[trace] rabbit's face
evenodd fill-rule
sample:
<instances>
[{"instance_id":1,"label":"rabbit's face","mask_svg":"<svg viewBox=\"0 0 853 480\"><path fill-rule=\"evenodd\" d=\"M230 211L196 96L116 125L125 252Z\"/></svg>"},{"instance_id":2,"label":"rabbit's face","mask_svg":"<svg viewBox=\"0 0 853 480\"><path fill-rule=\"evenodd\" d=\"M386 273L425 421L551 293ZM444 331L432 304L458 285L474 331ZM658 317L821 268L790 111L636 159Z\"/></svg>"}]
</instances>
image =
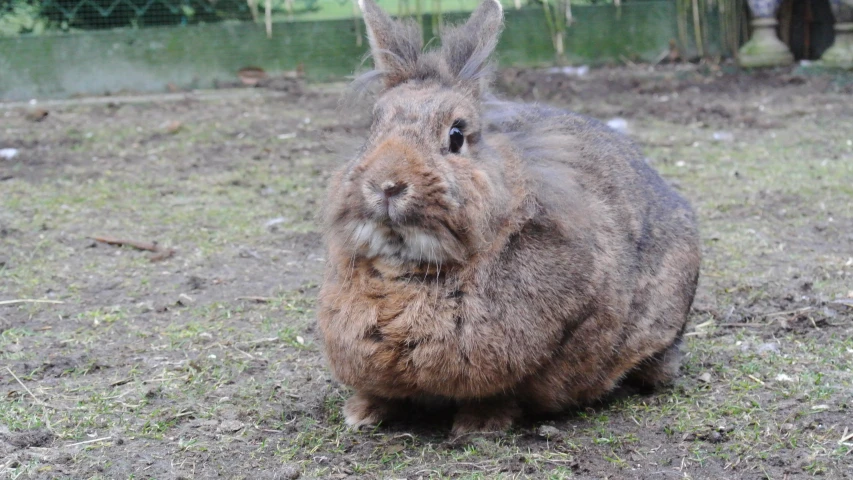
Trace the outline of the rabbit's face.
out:
<instances>
[{"instance_id":1,"label":"rabbit's face","mask_svg":"<svg viewBox=\"0 0 853 480\"><path fill-rule=\"evenodd\" d=\"M375 103L371 133L362 152L345 170L341 186L346 199L336 216L353 252L370 258L381 257L398 263L407 262L446 264L462 261L476 243L478 225L482 224L483 202L492 190L487 173L478 168L476 154L480 146L480 120L475 100L461 92L444 88L438 83L410 84L406 83L388 91Z\"/></svg>"},{"instance_id":2,"label":"rabbit's face","mask_svg":"<svg viewBox=\"0 0 853 480\"><path fill-rule=\"evenodd\" d=\"M338 175L331 189L327 218L332 248L349 257L380 258L391 264L431 264L441 267L460 263L484 247L490 228L489 222L499 218L506 196L502 186L501 167L487 160L498 156L490 155L481 135L480 106L489 75L487 60L496 44L502 23L502 8L498 0L484 0L463 26L443 29L441 49L422 53L423 35L415 23L394 21L371 0L360 0L376 70L366 77L381 79L385 88L375 104L371 131L363 150Z\"/></svg>"}]
</instances>

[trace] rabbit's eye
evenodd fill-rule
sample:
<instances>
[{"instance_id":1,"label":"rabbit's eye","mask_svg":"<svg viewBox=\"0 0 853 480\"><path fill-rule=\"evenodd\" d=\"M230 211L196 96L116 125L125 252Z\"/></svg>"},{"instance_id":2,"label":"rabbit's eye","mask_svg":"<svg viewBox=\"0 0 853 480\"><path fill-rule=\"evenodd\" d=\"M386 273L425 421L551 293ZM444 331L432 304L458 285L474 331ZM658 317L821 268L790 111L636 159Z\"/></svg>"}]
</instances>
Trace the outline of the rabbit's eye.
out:
<instances>
[{"instance_id":1,"label":"rabbit's eye","mask_svg":"<svg viewBox=\"0 0 853 480\"><path fill-rule=\"evenodd\" d=\"M459 153L463 146L464 142L464 136L460 128L455 124L451 128L449 132L449 148L452 153Z\"/></svg>"}]
</instances>

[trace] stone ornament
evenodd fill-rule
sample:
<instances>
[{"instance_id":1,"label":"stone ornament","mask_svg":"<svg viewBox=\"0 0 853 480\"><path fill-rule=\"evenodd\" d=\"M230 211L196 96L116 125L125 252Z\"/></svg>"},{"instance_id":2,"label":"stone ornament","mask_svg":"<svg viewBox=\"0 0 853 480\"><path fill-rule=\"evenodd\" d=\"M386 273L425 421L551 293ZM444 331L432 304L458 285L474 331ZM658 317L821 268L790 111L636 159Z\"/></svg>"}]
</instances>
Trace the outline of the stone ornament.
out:
<instances>
[{"instance_id":1,"label":"stone ornament","mask_svg":"<svg viewBox=\"0 0 853 480\"><path fill-rule=\"evenodd\" d=\"M755 17L774 17L777 9L781 2L778 0L748 0L749 7Z\"/></svg>"},{"instance_id":2,"label":"stone ornament","mask_svg":"<svg viewBox=\"0 0 853 480\"><path fill-rule=\"evenodd\" d=\"M788 47L778 37L776 33L777 21L774 14L782 0L747 0L754 17L752 21L753 33L749 41L742 46L738 53L738 62L742 67L751 68L782 66L792 64L794 60L793 56Z\"/></svg>"},{"instance_id":3,"label":"stone ornament","mask_svg":"<svg viewBox=\"0 0 853 480\"><path fill-rule=\"evenodd\" d=\"M825 51L821 58L821 64L828 67L847 69L853 69L853 0L831 0L831 6L836 22L834 27L835 33L835 39L833 45Z\"/></svg>"}]
</instances>

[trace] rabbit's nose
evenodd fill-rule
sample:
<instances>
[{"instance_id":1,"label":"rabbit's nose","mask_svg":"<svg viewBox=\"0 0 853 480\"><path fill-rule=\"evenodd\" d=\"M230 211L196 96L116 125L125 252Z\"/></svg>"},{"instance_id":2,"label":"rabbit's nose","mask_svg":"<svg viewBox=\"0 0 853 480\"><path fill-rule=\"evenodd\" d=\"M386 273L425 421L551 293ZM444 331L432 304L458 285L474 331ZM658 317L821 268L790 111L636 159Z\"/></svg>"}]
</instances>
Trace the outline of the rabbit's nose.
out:
<instances>
[{"instance_id":1,"label":"rabbit's nose","mask_svg":"<svg viewBox=\"0 0 853 480\"><path fill-rule=\"evenodd\" d=\"M404 193L407 190L408 186L405 182L397 182L385 181L381 186L382 191L386 200L389 200Z\"/></svg>"}]
</instances>

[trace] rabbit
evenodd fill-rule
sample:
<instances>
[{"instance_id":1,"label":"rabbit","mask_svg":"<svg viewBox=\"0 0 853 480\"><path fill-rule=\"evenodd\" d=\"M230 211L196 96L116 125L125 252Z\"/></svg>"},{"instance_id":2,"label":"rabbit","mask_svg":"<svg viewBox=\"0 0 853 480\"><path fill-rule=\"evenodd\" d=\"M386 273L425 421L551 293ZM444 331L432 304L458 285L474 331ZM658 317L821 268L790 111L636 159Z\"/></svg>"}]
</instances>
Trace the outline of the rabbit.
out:
<instances>
[{"instance_id":1,"label":"rabbit","mask_svg":"<svg viewBox=\"0 0 853 480\"><path fill-rule=\"evenodd\" d=\"M463 25L443 28L441 47L423 53L422 33L415 24L393 20L372 0L360 0L376 70L361 79L377 80L372 125L362 149L333 175L322 214L327 260L317 308L318 334L333 376L355 391L342 408L346 424L357 429L407 414L412 404L453 404L453 434L507 429L524 415L555 413L602 399L623 383L652 389L670 383L680 370L682 336L697 285L700 263L698 227L692 207L647 164L638 148L628 139L595 120L553 108L498 100L489 91L491 57L504 21L499 1L483 0Z\"/></svg>"}]
</instances>

